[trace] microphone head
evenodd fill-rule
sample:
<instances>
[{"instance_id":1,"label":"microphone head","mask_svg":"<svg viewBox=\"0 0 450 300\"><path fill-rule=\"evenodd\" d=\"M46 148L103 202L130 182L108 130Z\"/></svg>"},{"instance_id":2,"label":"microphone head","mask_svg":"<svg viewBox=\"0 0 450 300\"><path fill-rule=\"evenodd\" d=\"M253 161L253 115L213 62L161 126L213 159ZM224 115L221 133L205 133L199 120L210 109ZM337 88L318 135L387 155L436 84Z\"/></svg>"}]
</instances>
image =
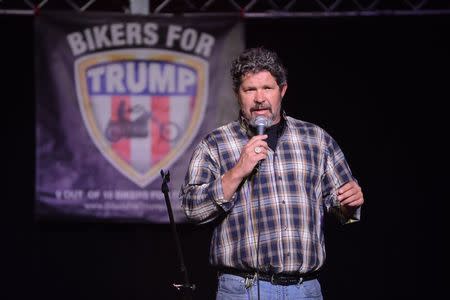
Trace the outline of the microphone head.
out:
<instances>
[{"instance_id":1,"label":"microphone head","mask_svg":"<svg viewBox=\"0 0 450 300\"><path fill-rule=\"evenodd\" d=\"M257 134L260 135L264 134L265 129L270 126L270 121L267 117L263 116L257 116L254 121L254 126L255 124Z\"/></svg>"}]
</instances>

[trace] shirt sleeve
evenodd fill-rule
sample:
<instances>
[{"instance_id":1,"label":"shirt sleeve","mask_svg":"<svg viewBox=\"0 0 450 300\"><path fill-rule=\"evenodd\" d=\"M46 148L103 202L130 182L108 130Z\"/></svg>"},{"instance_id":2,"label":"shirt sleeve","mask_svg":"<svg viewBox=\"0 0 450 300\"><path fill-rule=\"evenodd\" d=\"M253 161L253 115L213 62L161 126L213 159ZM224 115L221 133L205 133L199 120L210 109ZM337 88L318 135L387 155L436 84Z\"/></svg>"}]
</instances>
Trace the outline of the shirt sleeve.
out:
<instances>
[{"instance_id":1,"label":"shirt sleeve","mask_svg":"<svg viewBox=\"0 0 450 300\"><path fill-rule=\"evenodd\" d=\"M341 209L340 202L338 199L338 190L341 186L350 181L357 181L352 175L351 171L342 151L334 139L326 133L324 138L325 144L324 173L322 177L322 193L327 211L336 216L339 221L343 224L355 222L360 220L361 207L357 208L353 215L349 217L344 215Z\"/></svg>"},{"instance_id":2,"label":"shirt sleeve","mask_svg":"<svg viewBox=\"0 0 450 300\"><path fill-rule=\"evenodd\" d=\"M181 188L180 195L183 209L189 221L196 223L206 223L216 218L233 207L234 203L235 195L230 199L224 199L220 169L220 165L212 154L210 149L205 141L202 141L194 151L186 174L185 181Z\"/></svg>"}]
</instances>

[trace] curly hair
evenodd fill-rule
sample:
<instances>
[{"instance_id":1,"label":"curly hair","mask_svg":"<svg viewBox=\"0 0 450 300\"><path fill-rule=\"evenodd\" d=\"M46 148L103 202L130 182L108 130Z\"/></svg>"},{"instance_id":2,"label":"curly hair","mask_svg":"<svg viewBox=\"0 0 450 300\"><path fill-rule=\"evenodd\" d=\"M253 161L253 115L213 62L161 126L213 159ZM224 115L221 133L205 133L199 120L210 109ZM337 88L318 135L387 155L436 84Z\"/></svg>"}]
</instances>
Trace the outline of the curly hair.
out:
<instances>
[{"instance_id":1,"label":"curly hair","mask_svg":"<svg viewBox=\"0 0 450 300\"><path fill-rule=\"evenodd\" d=\"M267 71L271 73L279 86L283 85L287 83L287 71L276 53L262 47L252 48L246 50L233 61L230 70L233 86L233 90L237 92L244 76L249 73L256 73L262 71Z\"/></svg>"}]
</instances>

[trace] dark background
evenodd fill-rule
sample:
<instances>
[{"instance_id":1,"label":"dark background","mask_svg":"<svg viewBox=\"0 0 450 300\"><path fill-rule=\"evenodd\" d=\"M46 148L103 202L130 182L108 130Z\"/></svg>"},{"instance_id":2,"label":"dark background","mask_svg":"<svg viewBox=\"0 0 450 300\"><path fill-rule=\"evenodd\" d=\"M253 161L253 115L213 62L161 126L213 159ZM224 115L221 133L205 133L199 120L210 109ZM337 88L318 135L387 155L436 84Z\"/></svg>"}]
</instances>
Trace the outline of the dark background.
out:
<instances>
[{"instance_id":1,"label":"dark background","mask_svg":"<svg viewBox=\"0 0 450 300\"><path fill-rule=\"evenodd\" d=\"M289 71L289 86L284 105L288 115L318 124L329 132L338 142L363 189L366 201L360 223L340 227L333 219L326 219L327 261L320 280L325 299L431 299L443 291L443 243L447 236L443 231L444 204L448 199L448 160L445 104L450 98L449 84L450 48L448 44L450 24L450 16L377 16L379 17L254 19L246 19L246 38L248 46L265 46L278 52ZM2 115L7 134L1 143L7 166L3 176L7 193L3 195L2 222L5 233L1 242L4 278L0 294L0 299L24 299L27 294L36 299L177 299L177 294L170 284L183 281L169 225L100 223L56 220L38 221L33 217L35 148L34 133L34 61L32 16L0 16ZM216 286L215 271L208 266L208 252L211 230L210 226L177 225L190 278L198 286L193 299L214 299Z\"/></svg>"}]
</instances>

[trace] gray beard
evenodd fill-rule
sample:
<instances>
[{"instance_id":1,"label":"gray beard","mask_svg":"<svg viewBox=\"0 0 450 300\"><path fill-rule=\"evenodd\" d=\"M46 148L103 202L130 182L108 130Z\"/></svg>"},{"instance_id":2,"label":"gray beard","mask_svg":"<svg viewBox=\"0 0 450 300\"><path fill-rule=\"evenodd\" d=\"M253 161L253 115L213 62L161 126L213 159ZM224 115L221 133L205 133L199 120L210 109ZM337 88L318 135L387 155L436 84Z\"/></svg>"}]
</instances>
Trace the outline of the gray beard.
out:
<instances>
[{"instance_id":1,"label":"gray beard","mask_svg":"<svg viewBox=\"0 0 450 300\"><path fill-rule=\"evenodd\" d=\"M255 121L256 119L256 117L251 118L248 122L249 122L249 123L252 127L256 127ZM272 125L273 121L274 120L270 118L266 118L268 121L267 127L270 127Z\"/></svg>"}]
</instances>

